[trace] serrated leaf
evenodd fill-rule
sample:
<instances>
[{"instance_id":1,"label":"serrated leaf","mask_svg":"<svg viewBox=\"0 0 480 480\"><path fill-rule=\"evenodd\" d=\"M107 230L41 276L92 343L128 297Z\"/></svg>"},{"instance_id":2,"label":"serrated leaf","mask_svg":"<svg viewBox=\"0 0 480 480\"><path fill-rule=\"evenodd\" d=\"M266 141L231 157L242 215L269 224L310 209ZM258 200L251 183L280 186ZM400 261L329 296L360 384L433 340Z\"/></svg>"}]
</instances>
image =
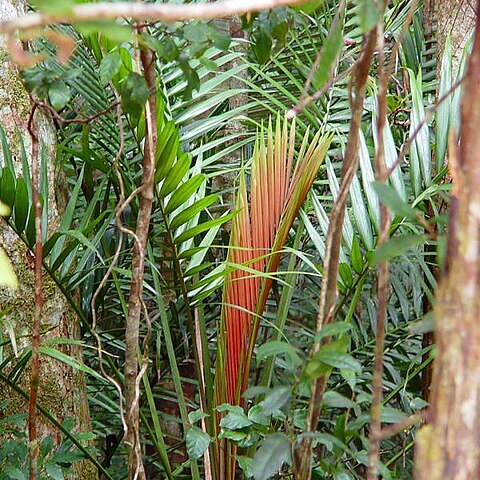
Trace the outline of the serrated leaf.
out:
<instances>
[{"instance_id":1,"label":"serrated leaf","mask_svg":"<svg viewBox=\"0 0 480 480\"><path fill-rule=\"evenodd\" d=\"M291 458L290 444L287 436L282 433L275 433L266 437L259 448L255 453L252 466L252 472L255 480L267 480L276 472L280 469L285 462L289 462Z\"/></svg>"},{"instance_id":2,"label":"serrated leaf","mask_svg":"<svg viewBox=\"0 0 480 480\"><path fill-rule=\"evenodd\" d=\"M202 457L205 452L208 448L210 443L210 438L208 434L195 427L191 427L187 434L186 440L187 452L191 460L196 460Z\"/></svg>"}]
</instances>

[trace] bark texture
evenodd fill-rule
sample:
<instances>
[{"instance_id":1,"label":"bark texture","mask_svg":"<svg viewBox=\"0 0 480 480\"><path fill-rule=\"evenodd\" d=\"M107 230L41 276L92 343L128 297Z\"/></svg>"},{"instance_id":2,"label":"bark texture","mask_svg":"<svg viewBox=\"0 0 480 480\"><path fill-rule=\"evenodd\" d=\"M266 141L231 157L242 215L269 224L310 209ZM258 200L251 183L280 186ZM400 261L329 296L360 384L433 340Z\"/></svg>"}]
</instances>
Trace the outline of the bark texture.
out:
<instances>
[{"instance_id":1,"label":"bark texture","mask_svg":"<svg viewBox=\"0 0 480 480\"><path fill-rule=\"evenodd\" d=\"M0 243L11 260L20 284L18 291L0 287L0 312L11 306L10 313L2 317L13 324L19 350L30 345L35 306L34 297L35 284L32 253L2 219L0 219ZM82 373L48 357L42 355L38 404L48 409L60 422L70 417L75 419L75 431L91 431L91 426L86 391L85 379ZM30 111L30 100L21 82L16 66L10 61L4 38L0 38L0 122L6 133L17 170L17 177L21 176L21 151L20 134L28 156L31 150L31 140L26 128ZM44 307L42 317L42 332L41 341L58 337L73 339L79 338L79 324L76 316L63 295L49 276L44 272L43 281ZM40 143L47 151L47 158L52 159L48 166L49 196L49 233L59 225L61 206L57 201L58 185L56 181L54 164L55 154L55 135L48 119L39 115L36 120ZM6 409L0 411L0 416L26 412L28 408L27 402L0 380L0 400L12 400ZM26 11L25 2L16 0L0 0L0 21L12 19ZM75 478L86 480L99 478L96 469L89 461L74 464ZM40 415L38 428L40 437L51 436L57 444L60 440L60 432ZM82 360L82 349L76 346L64 346L62 350L78 360ZM19 381L20 386L27 391L29 387L29 370L27 366ZM4 340L9 338L4 330ZM15 359L10 365L16 364Z\"/></svg>"},{"instance_id":2,"label":"bark texture","mask_svg":"<svg viewBox=\"0 0 480 480\"><path fill-rule=\"evenodd\" d=\"M480 122L480 36L478 22L473 51L469 59L467 75L464 85L461 118L461 142L458 156L454 145L449 152L454 188L453 195L456 199L458 207L450 225L448 272L438 290L435 310L437 353L431 397L430 423L420 430L417 439L415 478L419 480L467 480L480 478L480 324L478 320L480 313L480 193L480 137L478 133Z\"/></svg>"},{"instance_id":3,"label":"bark texture","mask_svg":"<svg viewBox=\"0 0 480 480\"><path fill-rule=\"evenodd\" d=\"M452 70L456 75L462 56L463 48L471 35L475 25L475 19L474 0L427 0L427 18L432 19L436 14L437 22L437 50L439 59L438 63L439 67L442 53L444 49L446 38L450 36L452 48ZM433 28L434 21L430 20L429 21Z\"/></svg>"}]
</instances>

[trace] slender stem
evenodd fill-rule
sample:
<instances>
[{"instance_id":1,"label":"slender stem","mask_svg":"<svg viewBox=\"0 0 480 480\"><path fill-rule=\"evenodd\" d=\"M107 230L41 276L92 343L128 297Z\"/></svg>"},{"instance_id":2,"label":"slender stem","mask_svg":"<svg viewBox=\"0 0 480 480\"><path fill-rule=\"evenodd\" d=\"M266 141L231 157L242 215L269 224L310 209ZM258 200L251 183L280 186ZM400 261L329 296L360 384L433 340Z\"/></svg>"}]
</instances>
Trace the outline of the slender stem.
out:
<instances>
[{"instance_id":1,"label":"slender stem","mask_svg":"<svg viewBox=\"0 0 480 480\"><path fill-rule=\"evenodd\" d=\"M383 364L385 337L385 325L387 309L389 282L389 261L383 261L379 264L377 284L377 296L378 300L377 311L376 340L374 352L373 388L371 411L371 417L369 443L369 452L367 480L375 480L377 477L379 457L380 457L382 391ZM384 130L387 112L387 94L388 72L385 63L385 51L383 25L379 21L377 46L378 50L378 69L379 75L377 101L378 105L377 118L377 138L375 156L375 171L377 181L385 183L388 179L388 170L385 160ZM380 230L377 244L377 248L388 240L391 222L388 207L380 202Z\"/></svg>"},{"instance_id":2,"label":"slender stem","mask_svg":"<svg viewBox=\"0 0 480 480\"><path fill-rule=\"evenodd\" d=\"M372 62L377 39L377 32L375 27L366 37L365 43L360 56L356 63L354 70L353 82L355 90L352 106L352 117L347 145L342 168L341 187L336 201L332 209L326 241L326 249L324 275L322 279L322 283L317 321L317 330L321 330L322 326L333 321L333 314L337 297L337 284L342 228L350 186L358 168L359 158L359 132L363 111L363 107L369 70ZM306 437L299 444L294 454L294 471L296 480L307 480L311 479L312 447L312 437ZM320 406L327 380L325 375L312 381L310 402L307 417L307 432L315 431L320 413ZM315 354L321 346L318 342L312 346L311 355ZM325 343L330 339L324 339Z\"/></svg>"},{"instance_id":3,"label":"slender stem","mask_svg":"<svg viewBox=\"0 0 480 480\"><path fill-rule=\"evenodd\" d=\"M28 128L32 141L32 189L35 218L35 261L34 265L35 281L35 305L34 318L32 332L32 363L30 381L29 410L28 424L29 442L29 457L30 461L29 474L30 480L37 480L39 475L38 468L39 445L37 435L37 402L40 372L39 350L40 342L41 319L43 304L42 277L42 263L43 255L42 232L42 207L39 194L38 137L37 131L34 119L36 108L33 103L28 123Z\"/></svg>"}]
</instances>

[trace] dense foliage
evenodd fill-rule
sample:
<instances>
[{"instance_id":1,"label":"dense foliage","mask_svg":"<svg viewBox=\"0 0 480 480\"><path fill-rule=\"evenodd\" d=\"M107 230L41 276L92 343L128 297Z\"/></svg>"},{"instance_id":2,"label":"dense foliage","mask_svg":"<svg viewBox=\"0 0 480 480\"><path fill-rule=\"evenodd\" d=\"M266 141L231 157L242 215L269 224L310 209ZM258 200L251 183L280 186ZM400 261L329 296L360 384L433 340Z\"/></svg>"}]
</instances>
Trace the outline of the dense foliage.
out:
<instances>
[{"instance_id":1,"label":"dense foliage","mask_svg":"<svg viewBox=\"0 0 480 480\"><path fill-rule=\"evenodd\" d=\"M448 43L445 51L441 80L437 83L434 63L435 47L424 38L421 9L415 10L411 24L407 24L413 1L392 0L384 13L385 55L395 69L388 74L387 122L383 131L386 166L392 170L388 183L375 182L374 159L378 102L377 59L369 75L359 143L360 169L350 188L350 197L341 237L338 294L332 322L317 331L317 314L330 212L337 195L349 128L352 88L349 70L362 51L362 38L380 19L376 1L358 0L354 2L314 2L306 7L280 9L242 17L241 35L230 36L233 23L221 21L147 25L141 32L127 21L50 27L33 48L45 58L21 73L39 109L51 117L57 131L56 165L67 192L61 224L54 230L48 224L48 183L43 172L49 159L41 155L39 191L43 202L43 269L60 287L80 320L85 363L79 365L58 345L41 343L40 352L85 372L93 432L73 433L67 421L59 444L48 438L41 441L41 478L62 478L73 462L87 455L100 463L104 478L125 479L127 456L123 438L125 331L132 277L132 260L147 127L145 105L151 93L137 54L140 48L155 51L156 111L155 192L145 257L139 363L146 370L138 385L143 459L148 478L205 478L205 459L217 469L238 470L238 478L291 478L294 447L307 435L314 439L313 479L353 479L366 477L378 297L376 287L378 263L391 261L385 340L382 425L398 425L428 406L428 373L434 354L428 335L432 328L431 303L442 261L449 185L445 164L448 128L459 126L459 88L436 108L428 110L453 84ZM288 141L296 153L290 160L297 165L313 141L329 149L308 172L317 175L305 184L306 200L298 197L298 216L290 204L271 226L282 229L283 242L263 244L249 255L243 214L257 201L247 231L261 231L276 203L276 189L278 151ZM25 153L22 175L17 175L5 133L0 131L3 155L0 182L0 200L12 210L0 212L29 248L34 249L35 231L31 175ZM382 442L380 470L383 478L411 478L415 422L387 434ZM28 478L23 416L0 418L0 433L18 432L0 447L0 478ZM4 330L0 360L0 380L21 389L17 380L30 361L31 347L18 348L7 310L0 313ZM228 313L254 325L256 344L248 343L246 332L238 333L237 355L253 360L241 387L229 379L250 361L238 359L228 375L222 362L237 327L224 327ZM306 425L311 381L323 376L328 379L316 432L309 432ZM309 95L328 84L322 96L299 111L290 137L279 120L304 96L305 82ZM391 210L390 239L377 248L381 202ZM246 279L247 303L232 303L232 278ZM272 165L259 169L257 156L262 148ZM259 305L248 294L250 288L265 298ZM74 53L61 57L72 39ZM93 437L79 449L73 446ZM36 2L41 10L50 2ZM217 479L229 478L224 470Z\"/></svg>"}]
</instances>

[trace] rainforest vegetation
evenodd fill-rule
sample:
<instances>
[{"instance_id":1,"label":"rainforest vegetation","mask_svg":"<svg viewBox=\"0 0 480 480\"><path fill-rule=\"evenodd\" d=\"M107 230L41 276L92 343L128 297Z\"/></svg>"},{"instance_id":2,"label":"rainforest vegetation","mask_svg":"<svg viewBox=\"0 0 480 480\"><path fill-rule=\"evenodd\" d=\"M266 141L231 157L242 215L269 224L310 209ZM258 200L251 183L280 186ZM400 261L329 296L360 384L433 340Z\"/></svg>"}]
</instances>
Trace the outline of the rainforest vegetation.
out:
<instances>
[{"instance_id":1,"label":"rainforest vegetation","mask_svg":"<svg viewBox=\"0 0 480 480\"><path fill-rule=\"evenodd\" d=\"M480 477L480 41L474 0L220 0L208 3L193 1L0 0L0 479L165 480L369 479L470 480Z\"/></svg>"}]
</instances>

